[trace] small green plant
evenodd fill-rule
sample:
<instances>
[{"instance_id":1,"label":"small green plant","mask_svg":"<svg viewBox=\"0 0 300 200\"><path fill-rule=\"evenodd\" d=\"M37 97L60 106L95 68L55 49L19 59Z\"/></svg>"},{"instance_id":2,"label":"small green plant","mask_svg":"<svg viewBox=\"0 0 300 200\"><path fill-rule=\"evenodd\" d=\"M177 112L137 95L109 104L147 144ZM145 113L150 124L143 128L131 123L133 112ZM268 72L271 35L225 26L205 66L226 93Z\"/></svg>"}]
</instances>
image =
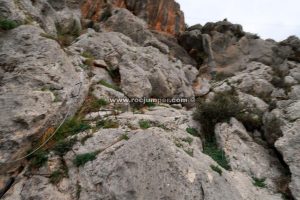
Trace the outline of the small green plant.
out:
<instances>
[{"instance_id":1,"label":"small green plant","mask_svg":"<svg viewBox=\"0 0 300 200\"><path fill-rule=\"evenodd\" d=\"M186 131L191 135L197 137L199 137L199 132L194 128L189 127L185 129L187 130Z\"/></svg>"},{"instance_id":2,"label":"small green plant","mask_svg":"<svg viewBox=\"0 0 300 200\"><path fill-rule=\"evenodd\" d=\"M116 90L117 91L121 91L119 92L123 91L117 86L109 83L104 80L100 80L102 81L99 81L99 85L100 84L106 87Z\"/></svg>"},{"instance_id":3,"label":"small green plant","mask_svg":"<svg viewBox=\"0 0 300 200\"><path fill-rule=\"evenodd\" d=\"M64 140L60 141L54 146L53 150L55 153L56 154L60 156L64 156L67 152L69 152L77 141L75 138L73 138L69 140Z\"/></svg>"},{"instance_id":4,"label":"small green plant","mask_svg":"<svg viewBox=\"0 0 300 200\"><path fill-rule=\"evenodd\" d=\"M150 108L153 107L157 106L156 105L155 103L151 102L145 102L145 105Z\"/></svg>"},{"instance_id":5,"label":"small green plant","mask_svg":"<svg viewBox=\"0 0 300 200\"><path fill-rule=\"evenodd\" d=\"M45 165L48 160L48 156L46 151L42 150L38 150L38 151L31 155L29 158L31 160L30 165L31 168L39 168Z\"/></svg>"},{"instance_id":6,"label":"small green plant","mask_svg":"<svg viewBox=\"0 0 300 200\"><path fill-rule=\"evenodd\" d=\"M105 106L106 106L110 103L105 99L102 98L97 101L97 105L102 106L100 107Z\"/></svg>"},{"instance_id":7,"label":"small green plant","mask_svg":"<svg viewBox=\"0 0 300 200\"><path fill-rule=\"evenodd\" d=\"M180 139L185 142L187 142L190 146L193 141L193 138L189 137L185 137L187 138Z\"/></svg>"},{"instance_id":8,"label":"small green plant","mask_svg":"<svg viewBox=\"0 0 300 200\"><path fill-rule=\"evenodd\" d=\"M266 187L265 180L267 179L263 178L259 179L259 178L252 177L253 181L253 185L257 187L265 188Z\"/></svg>"},{"instance_id":9,"label":"small green plant","mask_svg":"<svg viewBox=\"0 0 300 200\"><path fill-rule=\"evenodd\" d=\"M188 150L184 150L189 156L193 157L193 152L194 154L193 149L186 149Z\"/></svg>"},{"instance_id":10,"label":"small green plant","mask_svg":"<svg viewBox=\"0 0 300 200\"><path fill-rule=\"evenodd\" d=\"M10 30L15 28L19 26L20 25L16 22L12 20L6 19L0 19L0 29L5 30Z\"/></svg>"},{"instance_id":11,"label":"small green plant","mask_svg":"<svg viewBox=\"0 0 300 200\"><path fill-rule=\"evenodd\" d=\"M214 165L210 165L211 169L216 172L221 176L222 174L222 169L218 166Z\"/></svg>"},{"instance_id":12,"label":"small green plant","mask_svg":"<svg viewBox=\"0 0 300 200\"><path fill-rule=\"evenodd\" d=\"M64 173L67 173L61 170L57 170L53 172L52 172L49 178L50 183L55 184L59 183L65 176L66 178L66 174Z\"/></svg>"},{"instance_id":13,"label":"small green plant","mask_svg":"<svg viewBox=\"0 0 300 200\"><path fill-rule=\"evenodd\" d=\"M140 120L139 123L140 128L145 130L146 129L150 128L151 126L150 122L146 120Z\"/></svg>"},{"instance_id":14,"label":"small green plant","mask_svg":"<svg viewBox=\"0 0 300 200\"><path fill-rule=\"evenodd\" d=\"M102 128L106 129L113 128L118 128L119 126L118 122L111 119L103 119L105 120L98 121L96 125L98 128Z\"/></svg>"},{"instance_id":15,"label":"small green plant","mask_svg":"<svg viewBox=\"0 0 300 200\"><path fill-rule=\"evenodd\" d=\"M77 167L85 165L87 162L95 160L98 153L99 152L91 152L93 153L89 153L81 154L77 155L73 161L73 164Z\"/></svg>"},{"instance_id":16,"label":"small green plant","mask_svg":"<svg viewBox=\"0 0 300 200\"><path fill-rule=\"evenodd\" d=\"M207 154L209 156L214 160L222 167L227 170L230 170L231 168L229 164L228 160L224 152L220 149L218 147L215 141L211 142L205 142L203 146L203 153Z\"/></svg>"},{"instance_id":17,"label":"small green plant","mask_svg":"<svg viewBox=\"0 0 300 200\"><path fill-rule=\"evenodd\" d=\"M129 140L129 138L127 134L124 134L120 136L120 140Z\"/></svg>"},{"instance_id":18,"label":"small green plant","mask_svg":"<svg viewBox=\"0 0 300 200\"><path fill-rule=\"evenodd\" d=\"M80 132L90 129L91 127L90 125L78 118L77 117L73 117L72 119L66 121L58 130L54 137L55 142L56 141L58 141L62 140L71 135L74 135Z\"/></svg>"}]
</instances>

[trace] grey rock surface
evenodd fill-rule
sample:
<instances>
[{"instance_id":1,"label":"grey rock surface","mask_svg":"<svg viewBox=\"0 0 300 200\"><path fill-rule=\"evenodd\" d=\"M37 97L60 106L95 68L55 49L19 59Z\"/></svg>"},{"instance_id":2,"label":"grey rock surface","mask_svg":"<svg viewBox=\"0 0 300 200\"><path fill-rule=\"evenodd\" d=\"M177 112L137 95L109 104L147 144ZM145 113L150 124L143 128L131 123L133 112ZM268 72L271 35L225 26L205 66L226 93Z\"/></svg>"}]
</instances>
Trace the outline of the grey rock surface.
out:
<instances>
[{"instance_id":1,"label":"grey rock surface","mask_svg":"<svg viewBox=\"0 0 300 200\"><path fill-rule=\"evenodd\" d=\"M53 40L41 36L44 32L39 28L32 26L21 26L13 30L1 34L0 41L1 46L0 51L0 64L3 71L3 77L1 77L1 85L0 89L1 95L1 112L6 114L1 116L0 122L1 132L1 152L0 161L3 162L14 159L18 157L27 150L24 146L30 144L30 138L36 134L40 134L44 131L57 123L70 108L70 114L75 112L82 102L86 92L88 83L83 73L76 70L71 61L60 47L58 43ZM74 94L79 92L77 83L82 82L82 88L80 92L78 101L70 98Z\"/></svg>"}]
</instances>

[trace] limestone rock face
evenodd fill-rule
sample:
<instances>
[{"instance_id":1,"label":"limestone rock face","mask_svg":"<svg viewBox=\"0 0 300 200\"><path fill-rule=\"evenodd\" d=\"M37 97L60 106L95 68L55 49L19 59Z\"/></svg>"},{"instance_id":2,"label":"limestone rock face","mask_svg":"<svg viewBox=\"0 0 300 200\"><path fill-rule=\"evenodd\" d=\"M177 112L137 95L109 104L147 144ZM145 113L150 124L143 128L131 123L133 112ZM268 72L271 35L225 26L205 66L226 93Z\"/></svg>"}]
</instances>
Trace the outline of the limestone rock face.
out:
<instances>
[{"instance_id":1,"label":"limestone rock face","mask_svg":"<svg viewBox=\"0 0 300 200\"><path fill-rule=\"evenodd\" d=\"M32 26L21 26L13 30L7 32L1 33L0 40L1 47L0 48L1 83L0 90L1 113L0 125L1 129L0 146L0 161L3 162L17 158L25 151L24 146L30 144L30 138L40 135L49 128L57 123L60 118L67 112L68 108L71 109L70 114L75 112L79 105L81 104L87 89L87 81L84 75L80 70L78 71L66 54L60 47L58 43L53 40L43 37L44 32L39 28ZM70 98L72 94L79 93L77 85L80 81L82 85L82 90L80 90L78 101Z\"/></svg>"},{"instance_id":2,"label":"limestone rock face","mask_svg":"<svg viewBox=\"0 0 300 200\"><path fill-rule=\"evenodd\" d=\"M276 190L276 181L285 175L283 173L283 168L280 168L280 162L276 157L275 152L267 148L256 143L241 123L236 120L237 119L232 118L229 124L225 123L216 125L215 133L220 146L224 149L226 155L229 155L230 163L232 168L239 171L244 172L251 176L262 179L262 178L266 178L266 182L269 188Z\"/></svg>"},{"instance_id":3,"label":"limestone rock face","mask_svg":"<svg viewBox=\"0 0 300 200\"><path fill-rule=\"evenodd\" d=\"M185 132L186 122L191 120L191 112L167 107L159 106L142 114L124 113L115 118L120 124L120 128L102 129L95 132L83 143L77 142L69 152L62 158L68 169L68 178L63 178L54 186L44 187L49 179L40 175L34 175L24 181L25 177L15 183L12 189L4 196L4 200L20 199L24 197L30 198L67 199L118 199L123 200L144 199L148 200L161 199L177 200L182 199L234 199L238 200L243 199L258 200L262 199L273 200L280 200L280 195L271 193L264 188L258 189L253 186L249 177L239 172L222 170L222 175L212 170L211 166L217 165L211 158L201 152L202 148L200 139ZM74 158L78 155L95 151L99 152L95 159L88 162L77 168L73 163ZM138 127L132 129L140 119L148 120L153 127L143 130ZM158 127L160 123L167 126ZM125 134L127 139L123 139ZM79 133L78 138L82 137Z\"/></svg>"},{"instance_id":4,"label":"limestone rock face","mask_svg":"<svg viewBox=\"0 0 300 200\"><path fill-rule=\"evenodd\" d=\"M126 8L137 16L145 20L149 27L151 29L167 33L174 35L184 31L185 27L184 19L184 15L180 8L179 4L172 0L155 0L151 1L137 0L111 0L109 3L117 7ZM89 18L95 21L100 21L103 16L104 11L108 5L107 1L101 0L87 0L82 6L82 14L85 18Z\"/></svg>"},{"instance_id":5,"label":"limestone rock face","mask_svg":"<svg viewBox=\"0 0 300 200\"><path fill-rule=\"evenodd\" d=\"M150 46L146 47L135 46L131 39L120 33L111 32L109 33L91 33L85 34L78 38L77 42L73 44L71 48L82 48L84 51L91 52L96 59L103 59L107 64L116 65L120 75L120 86L124 93L129 97L149 97L151 96L163 98L178 97L193 97L194 95L191 85L196 77L188 74L198 73L193 68L193 66L186 66L179 60L171 58L161 52L156 48ZM110 62L115 59L114 63Z\"/></svg>"}]
</instances>

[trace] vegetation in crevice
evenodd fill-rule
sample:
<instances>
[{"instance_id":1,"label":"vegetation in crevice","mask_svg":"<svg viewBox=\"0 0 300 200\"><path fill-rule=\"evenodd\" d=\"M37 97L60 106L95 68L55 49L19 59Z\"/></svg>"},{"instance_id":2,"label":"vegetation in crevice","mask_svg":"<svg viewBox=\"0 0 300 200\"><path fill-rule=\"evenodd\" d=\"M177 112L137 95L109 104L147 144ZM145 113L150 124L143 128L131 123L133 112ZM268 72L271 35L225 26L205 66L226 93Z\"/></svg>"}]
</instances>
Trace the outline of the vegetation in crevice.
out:
<instances>
[{"instance_id":1,"label":"vegetation in crevice","mask_svg":"<svg viewBox=\"0 0 300 200\"><path fill-rule=\"evenodd\" d=\"M266 187L265 180L267 179L263 178L260 178L262 179L258 178L252 177L253 181L253 185L257 187L264 188Z\"/></svg>"},{"instance_id":2,"label":"vegetation in crevice","mask_svg":"<svg viewBox=\"0 0 300 200\"><path fill-rule=\"evenodd\" d=\"M215 161L223 168L227 170L231 170L231 168L228 159L223 150L220 149L214 139L214 141L207 142L209 141L204 142L203 147L203 153L207 154L209 156Z\"/></svg>"},{"instance_id":3,"label":"vegetation in crevice","mask_svg":"<svg viewBox=\"0 0 300 200\"><path fill-rule=\"evenodd\" d=\"M77 167L79 167L85 165L87 162L95 160L99 152L94 152L90 153L80 154L75 157L73 161L73 164Z\"/></svg>"},{"instance_id":4,"label":"vegetation in crevice","mask_svg":"<svg viewBox=\"0 0 300 200\"><path fill-rule=\"evenodd\" d=\"M140 128L145 130L146 129L150 128L151 127L151 123L147 120L140 120L139 123Z\"/></svg>"},{"instance_id":5,"label":"vegetation in crevice","mask_svg":"<svg viewBox=\"0 0 300 200\"><path fill-rule=\"evenodd\" d=\"M30 160L30 168L39 168L43 166L47 163L48 159L48 152L44 150L41 149L41 150L36 151L34 154L30 155L28 159Z\"/></svg>"},{"instance_id":6,"label":"vegetation in crevice","mask_svg":"<svg viewBox=\"0 0 300 200\"><path fill-rule=\"evenodd\" d=\"M122 92L121 88L120 88L117 86L113 84L111 84L105 81L106 80L102 80L98 82L100 83L98 84L100 84L106 87L113 89L117 91Z\"/></svg>"},{"instance_id":7,"label":"vegetation in crevice","mask_svg":"<svg viewBox=\"0 0 300 200\"><path fill-rule=\"evenodd\" d=\"M19 26L20 24L15 21L8 19L4 19L0 18L0 30L10 30L15 28Z\"/></svg>"},{"instance_id":8,"label":"vegetation in crevice","mask_svg":"<svg viewBox=\"0 0 300 200\"><path fill-rule=\"evenodd\" d=\"M200 137L200 135L198 131L197 130L197 129L191 127L187 127L189 128L186 128L186 132L193 136L198 137Z\"/></svg>"},{"instance_id":9,"label":"vegetation in crevice","mask_svg":"<svg viewBox=\"0 0 300 200\"><path fill-rule=\"evenodd\" d=\"M96 125L97 128L109 129L110 128L119 128L119 124L118 122L111 119L105 119L98 121Z\"/></svg>"}]
</instances>

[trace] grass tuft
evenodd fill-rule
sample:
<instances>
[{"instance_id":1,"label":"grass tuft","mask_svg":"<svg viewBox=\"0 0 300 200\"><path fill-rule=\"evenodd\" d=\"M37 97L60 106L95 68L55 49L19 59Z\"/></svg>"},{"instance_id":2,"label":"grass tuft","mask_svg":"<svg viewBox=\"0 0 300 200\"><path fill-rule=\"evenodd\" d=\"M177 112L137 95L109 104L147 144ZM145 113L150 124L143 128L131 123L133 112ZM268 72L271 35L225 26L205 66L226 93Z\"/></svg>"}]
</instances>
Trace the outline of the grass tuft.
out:
<instances>
[{"instance_id":1,"label":"grass tuft","mask_svg":"<svg viewBox=\"0 0 300 200\"><path fill-rule=\"evenodd\" d=\"M218 148L217 144L214 142L206 142L205 144L204 142L203 153L204 153L211 157L214 160L222 167L227 170L230 170L231 168L229 164L228 160L225 154L222 150Z\"/></svg>"},{"instance_id":2,"label":"grass tuft","mask_svg":"<svg viewBox=\"0 0 300 200\"><path fill-rule=\"evenodd\" d=\"M65 176L66 178L66 172L65 172L61 170L57 170L53 172L52 172L49 178L50 183L55 184L59 183Z\"/></svg>"},{"instance_id":3,"label":"grass tuft","mask_svg":"<svg viewBox=\"0 0 300 200\"><path fill-rule=\"evenodd\" d=\"M187 128L186 129L187 133L188 133L193 136L198 137L200 136L198 131L194 128L189 127Z\"/></svg>"},{"instance_id":4,"label":"grass tuft","mask_svg":"<svg viewBox=\"0 0 300 200\"><path fill-rule=\"evenodd\" d=\"M47 155L48 153L46 151L42 150L38 150L38 151L31 155L29 158L31 160L30 165L31 168L39 168L43 166L47 163L48 159L48 155Z\"/></svg>"},{"instance_id":5,"label":"grass tuft","mask_svg":"<svg viewBox=\"0 0 300 200\"><path fill-rule=\"evenodd\" d=\"M85 165L87 162L95 160L98 153L99 152L91 152L93 153L89 153L81 154L77 155L73 161L73 164L77 167L79 167Z\"/></svg>"},{"instance_id":6,"label":"grass tuft","mask_svg":"<svg viewBox=\"0 0 300 200\"><path fill-rule=\"evenodd\" d=\"M69 152L77 141L75 138L73 138L69 140L64 140L60 141L54 146L53 150L55 153L56 154L60 156L64 156L67 152Z\"/></svg>"},{"instance_id":7,"label":"grass tuft","mask_svg":"<svg viewBox=\"0 0 300 200\"><path fill-rule=\"evenodd\" d=\"M146 120L140 120L139 123L140 128L145 130L146 129L150 128L151 126L150 122Z\"/></svg>"},{"instance_id":8,"label":"grass tuft","mask_svg":"<svg viewBox=\"0 0 300 200\"><path fill-rule=\"evenodd\" d=\"M257 187L264 188L266 187L265 180L267 179L263 178L259 179L259 178L252 177L253 181L253 185Z\"/></svg>"},{"instance_id":9,"label":"grass tuft","mask_svg":"<svg viewBox=\"0 0 300 200\"><path fill-rule=\"evenodd\" d=\"M15 28L19 26L19 24L15 21L7 19L0 19L0 29L5 30L10 30Z\"/></svg>"},{"instance_id":10,"label":"grass tuft","mask_svg":"<svg viewBox=\"0 0 300 200\"><path fill-rule=\"evenodd\" d=\"M109 83L104 80L100 80L102 81L99 81L99 85L100 84L106 87L113 89L117 91L122 92L121 88L120 88L117 86Z\"/></svg>"}]
</instances>

